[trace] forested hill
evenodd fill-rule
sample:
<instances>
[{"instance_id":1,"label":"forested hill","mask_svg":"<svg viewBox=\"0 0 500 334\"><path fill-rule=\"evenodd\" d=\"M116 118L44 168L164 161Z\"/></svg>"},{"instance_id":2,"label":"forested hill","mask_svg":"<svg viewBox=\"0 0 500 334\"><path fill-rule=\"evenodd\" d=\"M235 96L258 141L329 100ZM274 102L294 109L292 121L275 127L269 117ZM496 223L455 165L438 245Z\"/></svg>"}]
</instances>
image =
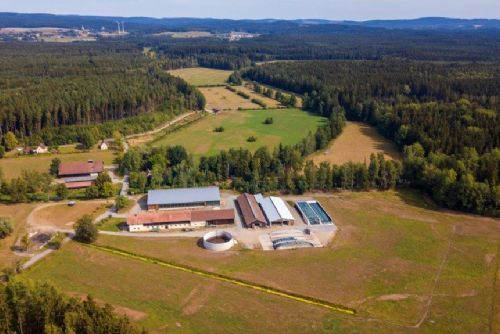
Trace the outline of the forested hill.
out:
<instances>
[{"instance_id":1,"label":"forested hill","mask_svg":"<svg viewBox=\"0 0 500 334\"><path fill-rule=\"evenodd\" d=\"M499 214L500 195L500 68L498 64L483 64L416 62L397 60L376 61L322 61L275 63L251 68L242 74L246 78L299 93L304 94L304 108L329 117L338 107L344 108L348 119L364 121L377 126L381 133L396 142L406 154L404 180L428 191L438 203L449 207L480 213Z\"/></svg>"},{"instance_id":2,"label":"forested hill","mask_svg":"<svg viewBox=\"0 0 500 334\"><path fill-rule=\"evenodd\" d=\"M203 18L160 18L138 17L90 16L68 15L58 15L38 13L34 14L22 13L5 13L0 13L0 27L24 27L28 28L37 27L79 28L83 25L88 28L98 30L103 27L109 30L115 30L117 21L124 22L129 30L133 32L151 32L163 29L182 30L204 30L221 32L236 31L245 31L265 33L277 33L290 32L305 27L325 26L333 32L335 31L335 25L352 26L371 28L436 30L466 30L489 29L500 29L500 20L492 19L461 19L438 17L432 17L403 20L338 21L311 19L286 20L268 19L253 20L249 19L239 20Z\"/></svg>"},{"instance_id":3,"label":"forested hill","mask_svg":"<svg viewBox=\"0 0 500 334\"><path fill-rule=\"evenodd\" d=\"M204 108L204 98L199 91L182 80L171 76L156 67L136 46L122 43L111 43L62 45L40 44L5 43L0 49L0 137L8 131L13 131L20 137L33 135L43 129L75 124L89 125L133 116L153 111L171 112L184 109L199 110Z\"/></svg>"}]
</instances>

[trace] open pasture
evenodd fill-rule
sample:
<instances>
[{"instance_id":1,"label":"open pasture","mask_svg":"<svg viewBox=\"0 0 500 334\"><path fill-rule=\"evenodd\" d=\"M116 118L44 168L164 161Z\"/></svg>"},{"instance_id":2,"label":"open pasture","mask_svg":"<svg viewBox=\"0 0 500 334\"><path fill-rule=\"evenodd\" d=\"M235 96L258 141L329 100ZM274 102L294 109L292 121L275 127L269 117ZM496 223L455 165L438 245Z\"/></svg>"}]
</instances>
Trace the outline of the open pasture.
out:
<instances>
[{"instance_id":1,"label":"open pasture","mask_svg":"<svg viewBox=\"0 0 500 334\"><path fill-rule=\"evenodd\" d=\"M280 104L278 101L257 93L252 89L246 86L235 86L234 88L239 91L243 92L247 94L252 98L250 99L258 99L262 101L266 104L268 108L276 108L280 106Z\"/></svg>"},{"instance_id":2,"label":"open pasture","mask_svg":"<svg viewBox=\"0 0 500 334\"><path fill-rule=\"evenodd\" d=\"M463 333L487 332L490 325L490 313L493 303L494 279L498 269L497 254L500 238L500 227L494 219L481 218L460 214L438 212L416 192L388 192L384 193L347 193L317 197L339 228L338 236L326 248L276 252L244 251L232 251L221 254L208 253L198 247L190 239L160 240L119 238L108 236L100 238L99 243L141 254L176 262L268 285L346 305L359 311L357 316L376 320L383 332L421 332L440 333L444 332Z\"/></svg>"},{"instance_id":3,"label":"open pasture","mask_svg":"<svg viewBox=\"0 0 500 334\"><path fill-rule=\"evenodd\" d=\"M330 143L327 149L323 151L315 153L309 157L317 164L326 161L334 164L341 165L348 162L369 163L371 153L383 153L386 159L401 159L402 155L398 150L396 145L378 133L376 128L366 124L358 122L347 122L347 123L341 135Z\"/></svg>"},{"instance_id":4,"label":"open pasture","mask_svg":"<svg viewBox=\"0 0 500 334\"><path fill-rule=\"evenodd\" d=\"M205 155L213 155L224 149L242 147L254 150L263 146L271 148L280 144L293 145L306 136L309 131L314 132L318 126L325 119L297 109L270 109L268 110L230 111L208 116L201 120L158 139L150 144L154 146L183 145L188 151L196 156ZM273 117L274 123L266 126L264 122L267 117ZM256 142L246 142L251 135L257 138ZM223 126L224 132L215 132L214 129Z\"/></svg>"},{"instance_id":5,"label":"open pasture","mask_svg":"<svg viewBox=\"0 0 500 334\"><path fill-rule=\"evenodd\" d=\"M252 102L248 99L244 99L244 98L229 90L224 87L203 87L205 88L200 88L200 90L206 98L206 108L210 110L216 109L223 110L251 109L260 109L260 106Z\"/></svg>"},{"instance_id":6,"label":"open pasture","mask_svg":"<svg viewBox=\"0 0 500 334\"><path fill-rule=\"evenodd\" d=\"M67 202L46 204L41 206L33 211L29 218L29 224L31 228L46 227L64 229L72 229L75 222L84 215L88 214L95 217L102 213L106 210L106 201L102 200L96 201L78 202L73 206L69 206ZM112 205L112 200L109 200L109 205Z\"/></svg>"},{"instance_id":7,"label":"open pasture","mask_svg":"<svg viewBox=\"0 0 500 334\"><path fill-rule=\"evenodd\" d=\"M111 151L87 151L89 152L61 154L45 154L24 156L0 159L0 166L6 179L10 179L15 178L20 176L23 170L43 172L48 172L52 159L56 157L60 159L63 162L65 162L95 160L103 160L105 165L112 164L115 157L114 153Z\"/></svg>"},{"instance_id":8,"label":"open pasture","mask_svg":"<svg viewBox=\"0 0 500 334\"><path fill-rule=\"evenodd\" d=\"M36 204L0 204L0 217L8 218L13 226L13 233L6 238L0 241L0 270L7 266L11 266L15 260L21 259L20 257L16 257L14 253L10 249L17 239L23 235L26 231L26 220L31 211L35 208Z\"/></svg>"},{"instance_id":9,"label":"open pasture","mask_svg":"<svg viewBox=\"0 0 500 334\"><path fill-rule=\"evenodd\" d=\"M168 71L171 75L179 77L183 79L192 85L197 86L225 85L232 71L223 70L207 68L199 67L194 68L186 68Z\"/></svg>"}]
</instances>

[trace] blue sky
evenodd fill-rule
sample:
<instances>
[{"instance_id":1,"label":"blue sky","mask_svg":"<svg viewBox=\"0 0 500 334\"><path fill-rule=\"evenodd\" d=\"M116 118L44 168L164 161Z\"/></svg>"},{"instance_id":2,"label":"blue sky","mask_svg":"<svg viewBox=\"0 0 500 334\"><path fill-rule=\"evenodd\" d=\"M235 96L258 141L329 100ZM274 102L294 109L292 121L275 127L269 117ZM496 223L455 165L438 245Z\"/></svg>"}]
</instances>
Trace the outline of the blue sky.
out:
<instances>
[{"instance_id":1,"label":"blue sky","mask_svg":"<svg viewBox=\"0 0 500 334\"><path fill-rule=\"evenodd\" d=\"M84 0L0 0L0 11L50 13L63 14L102 15L131 16L169 17L200 17L233 18L237 19L246 18L316 18L357 20L378 19L414 18L426 16L440 16L466 18L500 18L500 0L242 0Z\"/></svg>"}]
</instances>

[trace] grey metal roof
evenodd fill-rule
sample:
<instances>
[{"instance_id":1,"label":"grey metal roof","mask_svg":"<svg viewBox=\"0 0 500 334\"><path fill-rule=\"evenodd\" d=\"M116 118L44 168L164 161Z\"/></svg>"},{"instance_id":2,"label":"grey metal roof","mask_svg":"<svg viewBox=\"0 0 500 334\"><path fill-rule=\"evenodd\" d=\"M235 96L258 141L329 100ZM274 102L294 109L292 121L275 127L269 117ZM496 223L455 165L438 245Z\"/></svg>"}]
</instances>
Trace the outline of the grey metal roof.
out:
<instances>
[{"instance_id":1,"label":"grey metal roof","mask_svg":"<svg viewBox=\"0 0 500 334\"><path fill-rule=\"evenodd\" d=\"M267 197L260 201L259 203L261 206L269 222L273 222L280 221L281 217L275 207L273 203L269 197Z\"/></svg>"},{"instance_id":2,"label":"grey metal roof","mask_svg":"<svg viewBox=\"0 0 500 334\"><path fill-rule=\"evenodd\" d=\"M185 204L204 202L211 202L220 201L220 192L218 187L206 187L204 188L186 188L170 189L152 190L148 191L148 199L147 201L148 205L162 205Z\"/></svg>"},{"instance_id":3,"label":"grey metal roof","mask_svg":"<svg viewBox=\"0 0 500 334\"><path fill-rule=\"evenodd\" d=\"M73 182L80 182L91 181L95 181L97 178L97 176L92 176L88 175L90 176L72 177L65 178L63 179L65 183Z\"/></svg>"}]
</instances>

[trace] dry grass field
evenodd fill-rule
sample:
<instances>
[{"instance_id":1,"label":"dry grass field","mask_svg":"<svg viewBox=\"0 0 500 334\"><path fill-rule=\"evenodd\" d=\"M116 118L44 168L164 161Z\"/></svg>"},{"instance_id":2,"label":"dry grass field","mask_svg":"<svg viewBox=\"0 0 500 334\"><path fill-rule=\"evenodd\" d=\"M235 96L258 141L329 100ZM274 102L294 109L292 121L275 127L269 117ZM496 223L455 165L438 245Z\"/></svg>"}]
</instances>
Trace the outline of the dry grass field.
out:
<instances>
[{"instance_id":1,"label":"dry grass field","mask_svg":"<svg viewBox=\"0 0 500 334\"><path fill-rule=\"evenodd\" d=\"M100 236L98 244L113 246L139 254L185 264L349 306L359 311L356 316L344 316L314 307L154 265L133 260L72 244L25 273L27 277L51 281L65 290L78 293L87 293L118 306L146 313L138 323L155 332L218 332L260 333L264 332L311 333L471 333L498 332L498 308L494 308L495 277L498 270L498 252L500 240L500 227L497 220L440 211L415 192L398 192L342 193L318 197L340 228L337 237L326 248L271 252L237 250L221 253L210 253L198 247L195 239L126 238L122 237Z\"/></svg>"},{"instance_id":2,"label":"dry grass field","mask_svg":"<svg viewBox=\"0 0 500 334\"><path fill-rule=\"evenodd\" d=\"M253 103L249 100L243 98L235 93L230 91L224 87L206 87L200 89L207 101L206 106L207 109L236 110L240 108L243 109L255 109L262 108L258 105Z\"/></svg>"},{"instance_id":3,"label":"dry grass field","mask_svg":"<svg viewBox=\"0 0 500 334\"><path fill-rule=\"evenodd\" d=\"M22 170L44 172L48 172L52 159L56 157L60 159L63 162L82 161L86 161L90 159L95 160L103 160L106 165L112 164L115 157L114 153L111 151L92 151L88 152L63 154L49 154L25 156L0 159L0 168L2 169L4 176L8 179L15 178L21 175Z\"/></svg>"},{"instance_id":4,"label":"dry grass field","mask_svg":"<svg viewBox=\"0 0 500 334\"><path fill-rule=\"evenodd\" d=\"M254 93L256 92L246 86L235 86L234 88L239 91L243 92L251 96L251 99L255 98L260 100L264 102L267 106L269 108L276 108L280 106L280 103L276 100L272 99L260 94Z\"/></svg>"},{"instance_id":5,"label":"dry grass field","mask_svg":"<svg viewBox=\"0 0 500 334\"><path fill-rule=\"evenodd\" d=\"M0 204L0 216L9 218L14 228L13 233L8 237L0 241L0 270L7 266L12 265L14 261L21 258L15 256L10 249L16 240L26 232L26 220L31 211L35 208L36 204L14 204L12 205Z\"/></svg>"},{"instance_id":6,"label":"dry grass field","mask_svg":"<svg viewBox=\"0 0 500 334\"><path fill-rule=\"evenodd\" d=\"M231 75L232 71L214 69L199 67L195 68L187 68L168 71L171 75L180 77L189 83L195 86L224 85L229 77Z\"/></svg>"},{"instance_id":7,"label":"dry grass field","mask_svg":"<svg viewBox=\"0 0 500 334\"><path fill-rule=\"evenodd\" d=\"M89 214L95 217L102 213L106 210L106 201L90 201L86 202L77 202L75 206L72 207L68 206L67 202L61 203L54 203L43 205L36 209L30 216L29 223L31 228L40 227L51 227L65 229L71 229L74 223L85 214ZM109 204L112 204L113 200L109 200Z\"/></svg>"},{"instance_id":8,"label":"dry grass field","mask_svg":"<svg viewBox=\"0 0 500 334\"><path fill-rule=\"evenodd\" d=\"M355 122L347 122L346 126L342 134L330 144L326 150L313 154L310 158L317 164L324 161L339 165L349 162L369 162L371 153L383 153L386 159L400 159L403 157L395 145L378 133L376 129L363 123Z\"/></svg>"}]
</instances>

